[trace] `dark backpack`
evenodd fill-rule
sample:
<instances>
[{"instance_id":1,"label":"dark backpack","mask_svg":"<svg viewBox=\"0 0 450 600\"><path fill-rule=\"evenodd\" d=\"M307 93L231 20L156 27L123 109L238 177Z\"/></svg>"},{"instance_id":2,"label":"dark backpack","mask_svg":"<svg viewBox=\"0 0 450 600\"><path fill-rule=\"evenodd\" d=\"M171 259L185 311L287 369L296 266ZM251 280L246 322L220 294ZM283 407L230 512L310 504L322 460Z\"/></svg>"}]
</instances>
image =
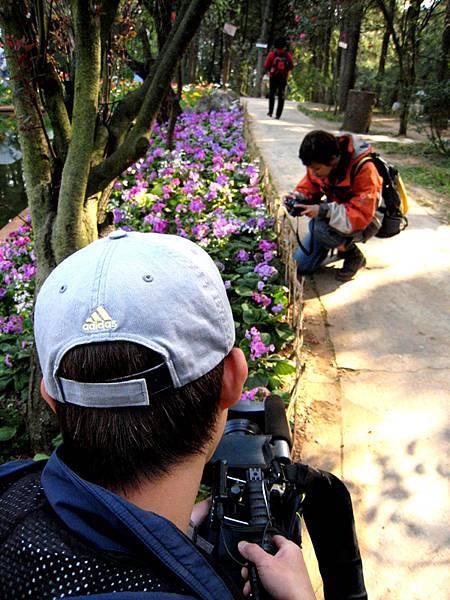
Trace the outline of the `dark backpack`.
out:
<instances>
[{"instance_id":1,"label":"dark backpack","mask_svg":"<svg viewBox=\"0 0 450 600\"><path fill-rule=\"evenodd\" d=\"M408 225L408 221L405 215L408 209L408 202L404 185L397 168L386 161L382 157L376 153L372 152L360 160L353 168L352 177L356 176L363 164L370 161L374 164L383 181L382 196L384 206L379 206L378 209L383 215L382 224L375 236L381 238L388 238L396 235L405 229Z\"/></svg>"},{"instance_id":2,"label":"dark backpack","mask_svg":"<svg viewBox=\"0 0 450 600\"><path fill-rule=\"evenodd\" d=\"M291 65L288 55L284 51L280 52L274 51L275 56L272 62L270 73L270 77L277 76L281 75L287 78L288 72Z\"/></svg>"}]
</instances>

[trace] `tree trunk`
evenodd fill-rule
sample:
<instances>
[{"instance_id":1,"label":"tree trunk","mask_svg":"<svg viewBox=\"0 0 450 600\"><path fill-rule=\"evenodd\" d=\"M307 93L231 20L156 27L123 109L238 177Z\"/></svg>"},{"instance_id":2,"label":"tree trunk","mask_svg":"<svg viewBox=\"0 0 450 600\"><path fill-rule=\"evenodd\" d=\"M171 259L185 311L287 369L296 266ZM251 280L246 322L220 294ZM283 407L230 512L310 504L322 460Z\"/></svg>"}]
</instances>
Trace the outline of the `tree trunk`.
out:
<instances>
[{"instance_id":1,"label":"tree trunk","mask_svg":"<svg viewBox=\"0 0 450 600\"><path fill-rule=\"evenodd\" d=\"M188 53L188 60L187 75L186 80L187 78L187 83L192 83L196 81L197 65L198 42L198 38L199 37L195 36L190 45Z\"/></svg>"},{"instance_id":2,"label":"tree trunk","mask_svg":"<svg viewBox=\"0 0 450 600\"><path fill-rule=\"evenodd\" d=\"M259 42L264 43L268 43L268 36L270 20L272 0L265 0ZM263 68L265 49L263 48L257 48L257 57L256 74L254 96L259 98L261 95L261 86L263 74Z\"/></svg>"},{"instance_id":3,"label":"tree trunk","mask_svg":"<svg viewBox=\"0 0 450 600\"><path fill-rule=\"evenodd\" d=\"M231 64L231 50L233 41L233 37L228 35L229 34L224 34L225 37L224 42L224 53L222 73L222 82L224 86L228 85L230 76Z\"/></svg>"},{"instance_id":4,"label":"tree trunk","mask_svg":"<svg viewBox=\"0 0 450 600\"><path fill-rule=\"evenodd\" d=\"M380 55L377 75L376 80L375 91L377 95L378 101L377 99L378 104L382 87L382 82L384 77L385 67L387 55L391 33L389 27L385 27ZM395 9L396 0L390 0L390 4L388 9L389 13L393 17Z\"/></svg>"},{"instance_id":5,"label":"tree trunk","mask_svg":"<svg viewBox=\"0 0 450 600\"><path fill-rule=\"evenodd\" d=\"M356 65L360 35L363 13L363 3L359 0L355 1L345 8L345 17L347 40L346 38L347 48L343 49L343 60L341 60L341 67L339 89L339 107L340 111L344 111L346 107L347 99L349 91L353 86L355 82L356 69Z\"/></svg>"},{"instance_id":6,"label":"tree trunk","mask_svg":"<svg viewBox=\"0 0 450 600\"><path fill-rule=\"evenodd\" d=\"M357 133L367 133L369 130L371 120L372 110L376 101L376 94L373 92L354 90L350 90L348 96L347 105L345 113L344 122L341 129Z\"/></svg>"},{"instance_id":7,"label":"tree trunk","mask_svg":"<svg viewBox=\"0 0 450 600\"><path fill-rule=\"evenodd\" d=\"M23 173L32 220L37 264L37 291L56 263L98 237L97 222L103 217L112 182L148 150L148 135L151 130L163 96L169 85L173 71L196 31L212 0L191 0L183 4L184 10L168 35L167 40L155 63L152 73L140 89L132 92L122 100L106 126L101 122L103 111L99 111L98 102L100 88L102 45L107 37L120 0L104 3L102 10L93 11L89 0L71 0L75 45L75 78L73 108L69 114L66 108L61 83L52 69L52 56L47 61L46 52L39 54L42 40L37 38L32 15L28 14L28 3L23 0L1 4L0 19L6 42L7 60L11 76L19 139L23 158ZM54 436L51 416L39 393L40 374L35 360L32 364L27 420L34 450L49 450L50 441ZM42 115L41 98L55 134L53 143L49 140Z\"/></svg>"}]
</instances>

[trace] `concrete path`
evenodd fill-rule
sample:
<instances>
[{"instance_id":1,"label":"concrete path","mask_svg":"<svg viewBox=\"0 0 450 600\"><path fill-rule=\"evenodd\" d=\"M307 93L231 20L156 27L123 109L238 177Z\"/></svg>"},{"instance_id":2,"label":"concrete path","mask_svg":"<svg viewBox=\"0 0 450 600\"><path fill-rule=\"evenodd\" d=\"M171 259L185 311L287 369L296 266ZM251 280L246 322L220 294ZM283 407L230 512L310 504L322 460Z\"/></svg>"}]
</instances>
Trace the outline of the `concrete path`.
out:
<instances>
[{"instance_id":1,"label":"concrete path","mask_svg":"<svg viewBox=\"0 0 450 600\"><path fill-rule=\"evenodd\" d=\"M448 444L450 436L448 405L450 394L450 228L439 222L423 208L411 201L408 230L389 240L371 240L364 248L368 265L353 281L337 286L331 268L317 274L306 289L306 311L316 309L313 321L319 319L331 348L329 368L314 376L318 397L301 451L302 460L333 471L344 479L352 493L368 591L370 600L443 600L449 598L449 479ZM297 111L296 103L288 102L280 121L267 118L267 100L246 99L252 135L266 164L270 166L272 182L281 195L292 189L305 171L298 158L299 145L305 133L317 127L311 119ZM384 141L387 137L367 135L366 139ZM312 565L316 589L320 588Z\"/></svg>"}]
</instances>

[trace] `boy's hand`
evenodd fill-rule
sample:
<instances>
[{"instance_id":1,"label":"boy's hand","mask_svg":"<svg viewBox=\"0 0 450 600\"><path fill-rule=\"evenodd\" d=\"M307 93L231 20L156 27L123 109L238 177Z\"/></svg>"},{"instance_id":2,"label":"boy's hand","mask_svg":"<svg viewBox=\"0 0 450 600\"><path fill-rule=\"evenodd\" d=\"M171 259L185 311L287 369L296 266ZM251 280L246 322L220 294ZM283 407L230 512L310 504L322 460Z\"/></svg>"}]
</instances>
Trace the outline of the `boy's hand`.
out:
<instances>
[{"instance_id":1,"label":"boy's hand","mask_svg":"<svg viewBox=\"0 0 450 600\"><path fill-rule=\"evenodd\" d=\"M307 205L303 204L297 204L296 207L300 208L302 212L302 216L307 216L311 218L314 218L318 216L319 212L319 208L320 208L318 204Z\"/></svg>"},{"instance_id":2,"label":"boy's hand","mask_svg":"<svg viewBox=\"0 0 450 600\"><path fill-rule=\"evenodd\" d=\"M278 549L277 553L273 556L269 554L256 544L241 541L237 546L242 556L256 566L260 580L266 591L276 600L315 600L315 597L300 547L280 535L274 535L273 540ZM248 597L251 591L248 579L248 570L245 566L241 572L242 576L246 581L243 592Z\"/></svg>"}]
</instances>

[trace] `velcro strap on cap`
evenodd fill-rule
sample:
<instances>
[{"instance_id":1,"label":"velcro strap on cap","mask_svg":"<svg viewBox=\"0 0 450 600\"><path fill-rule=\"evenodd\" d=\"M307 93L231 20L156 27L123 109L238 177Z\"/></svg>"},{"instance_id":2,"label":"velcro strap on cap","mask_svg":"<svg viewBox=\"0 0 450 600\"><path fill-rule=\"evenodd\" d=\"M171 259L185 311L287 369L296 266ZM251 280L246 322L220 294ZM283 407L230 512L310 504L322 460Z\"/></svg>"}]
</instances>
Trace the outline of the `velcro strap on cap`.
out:
<instances>
[{"instance_id":1,"label":"velcro strap on cap","mask_svg":"<svg viewBox=\"0 0 450 600\"><path fill-rule=\"evenodd\" d=\"M59 377L58 379L60 395L61 395L60 401L91 408L108 408L123 407L144 406L149 405L149 398L146 381L143 378L124 382L110 383L93 383L79 382Z\"/></svg>"}]
</instances>

